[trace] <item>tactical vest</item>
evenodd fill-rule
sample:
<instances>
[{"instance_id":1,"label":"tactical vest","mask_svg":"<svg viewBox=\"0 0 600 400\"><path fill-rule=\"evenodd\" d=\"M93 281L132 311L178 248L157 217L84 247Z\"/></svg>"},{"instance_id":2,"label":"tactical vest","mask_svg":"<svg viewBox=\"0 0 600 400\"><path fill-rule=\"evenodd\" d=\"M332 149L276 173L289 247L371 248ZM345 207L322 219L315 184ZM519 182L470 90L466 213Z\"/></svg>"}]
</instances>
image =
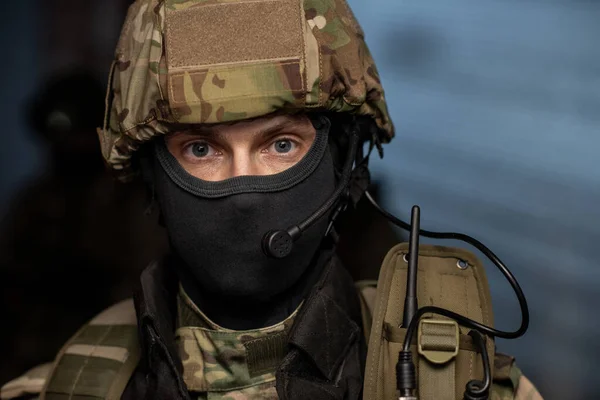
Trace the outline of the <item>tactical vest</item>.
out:
<instances>
[{"instance_id":1,"label":"tactical vest","mask_svg":"<svg viewBox=\"0 0 600 400\"><path fill-rule=\"evenodd\" d=\"M406 329L401 327L407 278L408 243L395 245L388 253L381 268L378 282L359 282L364 326L368 347L364 384L364 400L398 400L396 385L396 364L404 340ZM421 319L412 352L417 371L419 399L451 400L462 399L467 382L483 378L483 365L477 349L468 333L469 329L459 326L455 321L436 315L426 315ZM419 306L438 306L457 313L489 326L493 326L493 314L491 297L485 271L480 261L471 253L462 249L420 244L419 251L417 296L419 300ZM487 339L487 351L492 362L492 388L489 398L493 400L511 400L542 399L537 392L514 364L514 358L495 352L494 341Z\"/></svg>"},{"instance_id":2,"label":"tactical vest","mask_svg":"<svg viewBox=\"0 0 600 400\"><path fill-rule=\"evenodd\" d=\"M104 311L77 332L60 351L54 363L30 371L2 388L1 399L14 399L33 394L40 394L41 399L52 400L75 399L119 399L125 388L139 360L139 349L135 312L132 300L126 300ZM395 366L406 330L400 327L406 281L408 244L399 244L391 249L384 260L378 281L362 281L357 283L363 318L364 333L368 343L363 400L396 400L398 396L396 389ZM470 379L481 379L483 373L482 362L466 329L443 317L426 315L421 321L413 352L418 374L418 389L419 399L451 400L462 399L465 385ZM446 308L488 325L493 325L492 304L485 271L479 260L470 252L460 249L437 246L421 245L419 256L418 298L421 306L434 305ZM492 364L493 384L490 400L526 400L541 399L540 395L514 364L513 358L495 352L493 340L486 343Z\"/></svg>"}]
</instances>

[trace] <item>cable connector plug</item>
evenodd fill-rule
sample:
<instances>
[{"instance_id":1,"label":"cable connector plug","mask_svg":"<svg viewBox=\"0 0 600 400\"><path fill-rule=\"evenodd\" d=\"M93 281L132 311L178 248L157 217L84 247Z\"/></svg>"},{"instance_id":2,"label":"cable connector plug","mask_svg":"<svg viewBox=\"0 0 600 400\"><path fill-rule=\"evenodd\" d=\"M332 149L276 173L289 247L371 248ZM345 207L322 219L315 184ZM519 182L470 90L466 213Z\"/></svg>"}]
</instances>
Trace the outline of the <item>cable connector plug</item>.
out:
<instances>
[{"instance_id":1,"label":"cable connector plug","mask_svg":"<svg viewBox=\"0 0 600 400\"><path fill-rule=\"evenodd\" d=\"M414 394L414 392L417 387L415 366L412 357L412 351L401 351L399 354L399 358L396 367L396 372L397 388L399 391L399 400L417 400L417 398Z\"/></svg>"}]
</instances>

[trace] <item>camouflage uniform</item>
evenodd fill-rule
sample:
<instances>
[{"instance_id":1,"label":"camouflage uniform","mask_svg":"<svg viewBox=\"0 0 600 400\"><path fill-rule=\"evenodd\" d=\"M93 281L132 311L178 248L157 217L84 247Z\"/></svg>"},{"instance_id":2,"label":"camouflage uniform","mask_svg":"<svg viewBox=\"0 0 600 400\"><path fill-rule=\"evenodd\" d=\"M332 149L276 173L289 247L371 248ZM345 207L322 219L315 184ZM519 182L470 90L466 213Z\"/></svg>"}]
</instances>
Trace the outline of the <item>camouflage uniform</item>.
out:
<instances>
[{"instance_id":1,"label":"camouflage uniform","mask_svg":"<svg viewBox=\"0 0 600 400\"><path fill-rule=\"evenodd\" d=\"M175 334L175 340L178 344L183 366L183 379L193 398L203 400L278 399L275 384L277 367L285 353L285 340L297 314L298 310L285 320L273 326L249 331L234 331L223 328L213 323L199 310L181 288L178 297L178 327Z\"/></svg>"}]
</instances>

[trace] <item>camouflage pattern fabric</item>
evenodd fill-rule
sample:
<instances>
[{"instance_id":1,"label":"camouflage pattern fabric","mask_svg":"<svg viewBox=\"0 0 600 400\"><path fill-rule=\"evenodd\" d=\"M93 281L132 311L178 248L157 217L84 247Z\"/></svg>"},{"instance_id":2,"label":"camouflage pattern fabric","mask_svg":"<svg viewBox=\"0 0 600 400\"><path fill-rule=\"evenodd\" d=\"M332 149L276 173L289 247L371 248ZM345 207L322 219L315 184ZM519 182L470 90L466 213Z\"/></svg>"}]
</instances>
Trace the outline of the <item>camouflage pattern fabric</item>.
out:
<instances>
[{"instance_id":1,"label":"camouflage pattern fabric","mask_svg":"<svg viewBox=\"0 0 600 400\"><path fill-rule=\"evenodd\" d=\"M5 384L0 390L0 399L3 400L15 399L23 397L30 397L39 394L42 390L52 369L52 363L47 363L36 367L28 371L20 377Z\"/></svg>"},{"instance_id":2,"label":"camouflage pattern fabric","mask_svg":"<svg viewBox=\"0 0 600 400\"><path fill-rule=\"evenodd\" d=\"M543 400L542 396L528 379L523 375L521 371L515 363L515 358L501 353L497 353L494 362L494 379L490 396L490 400Z\"/></svg>"},{"instance_id":3,"label":"camouflage pattern fabric","mask_svg":"<svg viewBox=\"0 0 600 400\"><path fill-rule=\"evenodd\" d=\"M117 398L123 391L129 379L139 360L139 346L137 334L137 321L133 301L128 299L114 305L93 318L88 324L81 328L61 350L56 359L51 373L44 389L43 400L58 400L66 398L85 398L89 400L111 398Z\"/></svg>"},{"instance_id":4,"label":"camouflage pattern fabric","mask_svg":"<svg viewBox=\"0 0 600 400\"><path fill-rule=\"evenodd\" d=\"M177 327L189 326L192 327L200 327L215 330L225 330L216 324L207 317L195 304L189 297L181 285L179 285L179 290L177 298Z\"/></svg>"},{"instance_id":5,"label":"camouflage pattern fabric","mask_svg":"<svg viewBox=\"0 0 600 400\"><path fill-rule=\"evenodd\" d=\"M275 386L275 373L278 365L285 354L287 339L287 333L291 327L297 311L284 321L273 326L261 329L245 331L233 331L218 326L197 309L181 288L178 298L178 328L175 336L183 366L183 379L193 398L205 400L244 400L248 399L271 400L278 398ZM181 310L192 307L198 313L194 316ZM196 326L185 326L193 323Z\"/></svg>"},{"instance_id":6,"label":"camouflage pattern fabric","mask_svg":"<svg viewBox=\"0 0 600 400\"><path fill-rule=\"evenodd\" d=\"M541 395L534 386L525 376L521 375L515 396L515 400L543 400Z\"/></svg>"},{"instance_id":7,"label":"camouflage pattern fabric","mask_svg":"<svg viewBox=\"0 0 600 400\"><path fill-rule=\"evenodd\" d=\"M116 304L100 313L80 329L63 347L53 363L41 365L29 371L22 376L4 385L0 392L0 400L19 399L31 399L39 394L43 400L83 399L92 400L113 399L120 398L139 361L139 347L137 335L137 323L133 301L129 299Z\"/></svg>"},{"instance_id":8,"label":"camouflage pattern fabric","mask_svg":"<svg viewBox=\"0 0 600 400\"><path fill-rule=\"evenodd\" d=\"M316 110L353 113L372 117L380 129L374 139L376 143L388 142L394 134L378 72L364 39L364 34L345 0L259 0L244 2L228 0L137 0L130 8L121 34L111 72L105 126L99 133L104 157L125 181L131 172L131 154L144 142L172 130L175 124L203 124L231 122L267 115L274 112L294 112Z\"/></svg>"}]
</instances>

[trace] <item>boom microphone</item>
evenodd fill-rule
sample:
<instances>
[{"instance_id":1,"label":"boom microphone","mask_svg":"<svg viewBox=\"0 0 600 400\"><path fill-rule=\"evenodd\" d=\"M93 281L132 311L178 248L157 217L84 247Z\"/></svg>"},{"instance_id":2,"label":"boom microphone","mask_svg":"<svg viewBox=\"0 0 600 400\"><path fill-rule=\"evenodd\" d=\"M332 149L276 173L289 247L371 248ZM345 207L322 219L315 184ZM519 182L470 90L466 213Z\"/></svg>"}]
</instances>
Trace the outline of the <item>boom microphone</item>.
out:
<instances>
[{"instance_id":1,"label":"boom microphone","mask_svg":"<svg viewBox=\"0 0 600 400\"><path fill-rule=\"evenodd\" d=\"M293 248L293 243L301 237L302 233L306 230L327 213L336 203L342 193L348 185L351 176L353 163L359 142L359 135L354 125L351 137L351 141L339 185L329 199L315 212L299 224L292 226L285 230L270 230L263 236L262 245L263 252L269 257L280 258L284 258L290 254Z\"/></svg>"}]
</instances>

